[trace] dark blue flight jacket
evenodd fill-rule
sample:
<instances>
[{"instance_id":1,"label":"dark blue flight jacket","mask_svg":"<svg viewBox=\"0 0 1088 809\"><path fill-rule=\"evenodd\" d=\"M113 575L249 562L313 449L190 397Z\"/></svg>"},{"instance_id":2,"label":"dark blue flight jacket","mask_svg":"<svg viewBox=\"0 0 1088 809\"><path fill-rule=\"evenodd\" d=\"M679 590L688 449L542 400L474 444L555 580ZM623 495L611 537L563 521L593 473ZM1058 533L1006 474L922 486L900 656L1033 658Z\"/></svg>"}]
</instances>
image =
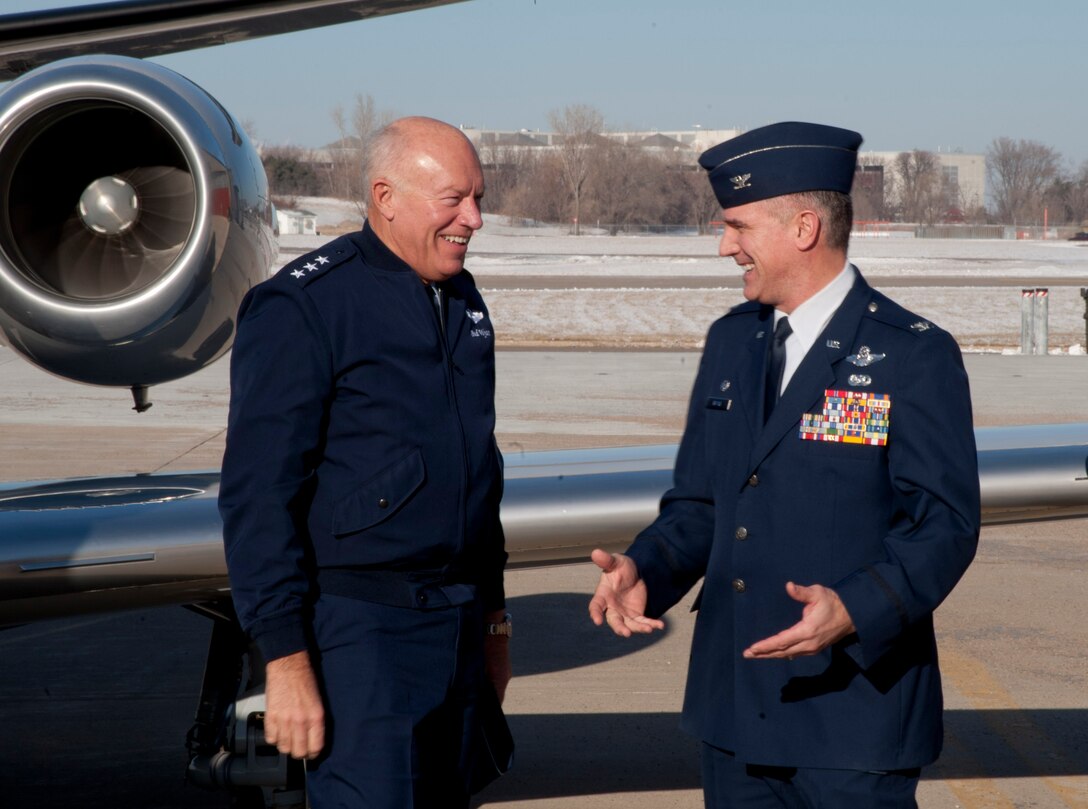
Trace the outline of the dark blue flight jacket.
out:
<instances>
[{"instance_id":1,"label":"dark blue flight jacket","mask_svg":"<svg viewBox=\"0 0 1088 809\"><path fill-rule=\"evenodd\" d=\"M488 312L467 270L441 284L449 301L442 335L429 288L365 226L363 231L345 236L288 264L272 278L252 289L242 303L231 363L231 405L219 502L233 597L241 623L269 660L306 648L307 607L319 571L378 571L426 580L474 584L484 611L503 608L502 570L506 557L499 515L503 463L494 439L494 335Z\"/></svg>"},{"instance_id":2,"label":"dark blue flight jacket","mask_svg":"<svg viewBox=\"0 0 1088 809\"><path fill-rule=\"evenodd\" d=\"M660 616L705 575L694 636L682 724L692 734L753 764L886 771L921 766L936 759L942 744L942 698L932 614L963 574L975 554L980 522L979 483L968 385L959 350L950 335L871 289L859 274L851 291L798 368L764 427L763 418L764 371L774 319L770 308L751 303L739 306L711 326L694 389L672 488L663 499L659 518L637 538L629 551L649 589L651 615ZM746 660L743 649L800 621L803 606L786 595L785 584L790 581L835 588L858 630L819 654L787 660Z\"/></svg>"}]
</instances>

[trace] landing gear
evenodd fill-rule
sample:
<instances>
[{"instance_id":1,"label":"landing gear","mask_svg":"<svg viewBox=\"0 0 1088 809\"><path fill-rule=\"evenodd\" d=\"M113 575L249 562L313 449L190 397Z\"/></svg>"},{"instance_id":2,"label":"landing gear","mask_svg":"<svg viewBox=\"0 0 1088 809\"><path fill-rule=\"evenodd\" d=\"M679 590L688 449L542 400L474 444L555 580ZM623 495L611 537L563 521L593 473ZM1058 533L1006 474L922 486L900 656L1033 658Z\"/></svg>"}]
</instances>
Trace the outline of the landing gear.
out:
<instances>
[{"instance_id":1,"label":"landing gear","mask_svg":"<svg viewBox=\"0 0 1088 809\"><path fill-rule=\"evenodd\" d=\"M186 780L204 788L231 790L237 809L305 809L304 769L301 762L283 755L265 741L263 730L264 708L264 666L255 647L247 643L229 599L188 607L211 619L213 626L199 703L193 725L186 738L190 759Z\"/></svg>"}]
</instances>

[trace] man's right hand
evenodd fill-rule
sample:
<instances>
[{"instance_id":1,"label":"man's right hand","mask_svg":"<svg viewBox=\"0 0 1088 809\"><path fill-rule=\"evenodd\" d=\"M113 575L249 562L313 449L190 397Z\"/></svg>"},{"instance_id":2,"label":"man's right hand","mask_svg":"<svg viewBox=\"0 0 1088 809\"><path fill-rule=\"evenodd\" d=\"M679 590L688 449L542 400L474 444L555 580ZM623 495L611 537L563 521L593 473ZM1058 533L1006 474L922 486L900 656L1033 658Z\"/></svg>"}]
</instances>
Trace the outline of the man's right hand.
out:
<instances>
[{"instance_id":1,"label":"man's right hand","mask_svg":"<svg viewBox=\"0 0 1088 809\"><path fill-rule=\"evenodd\" d=\"M267 742L276 746L280 752L298 759L311 759L316 757L324 746L325 719L323 703L308 653L303 651L269 661L266 665L266 706L264 731Z\"/></svg>"},{"instance_id":2,"label":"man's right hand","mask_svg":"<svg viewBox=\"0 0 1088 809\"><path fill-rule=\"evenodd\" d=\"M632 559L623 554L612 554L598 548L591 553L591 559L602 571L601 579L589 604L589 612L592 621L599 626L606 622L616 635L629 638L633 633L647 634L656 629L664 629L665 623L659 619L649 619L644 614L647 602L647 589L638 572L637 567Z\"/></svg>"}]
</instances>

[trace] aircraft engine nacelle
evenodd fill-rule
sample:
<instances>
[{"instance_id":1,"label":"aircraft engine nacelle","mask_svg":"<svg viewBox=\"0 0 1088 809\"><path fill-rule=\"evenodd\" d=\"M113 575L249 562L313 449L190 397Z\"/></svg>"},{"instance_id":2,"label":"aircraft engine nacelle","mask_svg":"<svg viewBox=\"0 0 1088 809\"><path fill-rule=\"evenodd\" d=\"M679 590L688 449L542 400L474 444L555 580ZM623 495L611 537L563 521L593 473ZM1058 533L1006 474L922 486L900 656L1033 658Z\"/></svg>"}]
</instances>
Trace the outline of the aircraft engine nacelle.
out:
<instances>
[{"instance_id":1,"label":"aircraft engine nacelle","mask_svg":"<svg viewBox=\"0 0 1088 809\"><path fill-rule=\"evenodd\" d=\"M84 383L133 387L140 410L140 389L192 373L224 354L232 344L237 306L248 288L266 276L275 253L265 172L253 146L226 110L189 79L155 64L129 58L102 56L61 60L20 77L0 94L0 331L9 345L39 367L60 376Z\"/></svg>"}]
</instances>

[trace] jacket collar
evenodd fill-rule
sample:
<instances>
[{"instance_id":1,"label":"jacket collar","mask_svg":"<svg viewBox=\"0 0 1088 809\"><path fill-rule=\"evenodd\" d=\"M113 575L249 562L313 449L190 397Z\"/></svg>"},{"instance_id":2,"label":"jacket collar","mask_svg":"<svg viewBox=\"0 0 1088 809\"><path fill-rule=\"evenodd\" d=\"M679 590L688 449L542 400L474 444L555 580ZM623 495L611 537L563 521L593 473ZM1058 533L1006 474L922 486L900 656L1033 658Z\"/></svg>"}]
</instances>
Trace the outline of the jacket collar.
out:
<instances>
[{"instance_id":1,"label":"jacket collar","mask_svg":"<svg viewBox=\"0 0 1088 809\"><path fill-rule=\"evenodd\" d=\"M463 271L438 284L443 293L446 304L446 338L451 351L457 346L467 322L464 284L467 277ZM367 219L361 231L352 234L352 238L360 251L366 264L381 270L411 273L418 278L412 268L392 251L375 233ZM419 285L428 305L432 307L431 298L432 293L427 284L421 282Z\"/></svg>"},{"instance_id":2,"label":"jacket collar","mask_svg":"<svg viewBox=\"0 0 1088 809\"><path fill-rule=\"evenodd\" d=\"M860 323L874 292L858 271L855 282L847 296L815 343L806 355L785 390L766 424L761 427L757 423L752 432L756 437L749 463L750 469L755 469L780 441L795 429L800 416L812 405L835 380L834 366L848 355ZM762 384L755 384L751 392L752 398L758 398L759 409L749 415L750 419L759 419L762 413ZM768 333L765 339L751 340L763 349L760 362L751 364L760 368L761 380L766 356ZM767 323L772 322L772 312L768 306L766 314L761 312Z\"/></svg>"},{"instance_id":3,"label":"jacket collar","mask_svg":"<svg viewBox=\"0 0 1088 809\"><path fill-rule=\"evenodd\" d=\"M370 226L369 220L366 220L361 231L354 233L352 237L361 253L364 260L368 265L381 270L404 272L411 272L415 274L411 267L392 251L377 235Z\"/></svg>"}]
</instances>

